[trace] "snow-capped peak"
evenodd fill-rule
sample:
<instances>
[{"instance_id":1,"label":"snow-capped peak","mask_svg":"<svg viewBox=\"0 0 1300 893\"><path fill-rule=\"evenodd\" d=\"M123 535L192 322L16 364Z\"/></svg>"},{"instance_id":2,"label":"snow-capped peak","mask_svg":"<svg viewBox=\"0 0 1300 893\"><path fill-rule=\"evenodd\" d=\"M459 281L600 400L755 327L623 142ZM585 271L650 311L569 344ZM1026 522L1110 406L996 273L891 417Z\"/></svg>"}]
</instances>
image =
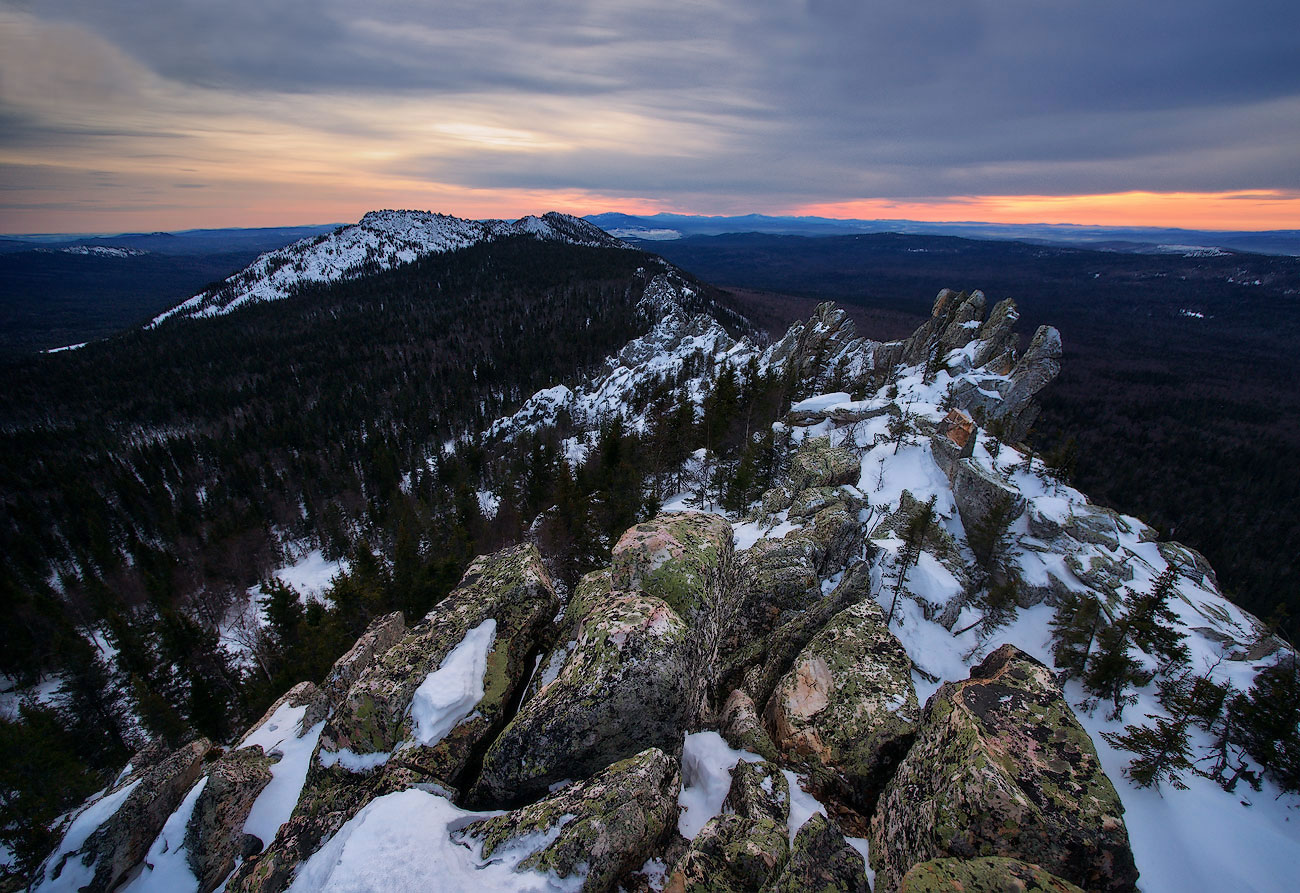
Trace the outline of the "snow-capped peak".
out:
<instances>
[{"instance_id":1,"label":"snow-capped peak","mask_svg":"<svg viewBox=\"0 0 1300 893\"><path fill-rule=\"evenodd\" d=\"M405 210L379 210L366 213L358 223L300 241L260 256L250 267L226 279L220 287L203 291L152 320L154 326L173 316L206 317L227 313L250 301L270 301L290 296L301 284L335 281L390 269L429 254L443 253L512 236L531 236L538 239L590 246L627 247L588 221L555 212L513 220L468 220L434 212Z\"/></svg>"}]
</instances>

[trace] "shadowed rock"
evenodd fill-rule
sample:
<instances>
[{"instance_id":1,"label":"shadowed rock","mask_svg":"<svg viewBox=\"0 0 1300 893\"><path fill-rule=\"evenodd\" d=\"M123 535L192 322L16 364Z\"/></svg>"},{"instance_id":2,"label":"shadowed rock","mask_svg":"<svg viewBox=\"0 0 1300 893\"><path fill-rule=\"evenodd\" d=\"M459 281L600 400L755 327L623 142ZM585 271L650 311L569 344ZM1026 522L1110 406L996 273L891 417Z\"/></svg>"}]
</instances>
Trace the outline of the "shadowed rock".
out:
<instances>
[{"instance_id":1,"label":"shadowed rock","mask_svg":"<svg viewBox=\"0 0 1300 893\"><path fill-rule=\"evenodd\" d=\"M915 743L886 788L871 824L871 854L878 893L893 893L911 866L937 858L1003 856L1031 862L1089 891L1133 891L1137 876L1117 793L1102 770L1091 741L1062 697L1049 669L1011 645L1004 645L973 669L969 680L945 683L927 704Z\"/></svg>"},{"instance_id":2,"label":"shadowed rock","mask_svg":"<svg viewBox=\"0 0 1300 893\"><path fill-rule=\"evenodd\" d=\"M598 893L612 889L621 877L641 866L676 824L680 781L676 762L660 750L652 748L614 764L587 781L575 783L534 804L488 819L475 822L464 828L463 836L483 841L482 856L487 859L497 850L520 838L561 828L555 840L521 863L519 869L551 872L563 879L584 871L583 892Z\"/></svg>"},{"instance_id":3,"label":"shadowed rock","mask_svg":"<svg viewBox=\"0 0 1300 893\"><path fill-rule=\"evenodd\" d=\"M999 857L985 857L969 860L951 858L929 861L912 867L902 879L898 893L1083 893L1079 887L1052 874L1037 866L1018 860Z\"/></svg>"},{"instance_id":4,"label":"shadowed rock","mask_svg":"<svg viewBox=\"0 0 1300 893\"><path fill-rule=\"evenodd\" d=\"M65 888L59 881L64 872L90 875L89 880L81 882L78 889L90 893L112 890L125 875L144 858L164 824L199 778L204 758L213 747L208 739L198 739L174 752L161 762L125 781L117 790L131 785L131 790L113 813L104 819L76 850L59 858L56 864L44 864L31 890Z\"/></svg>"},{"instance_id":5,"label":"shadowed rock","mask_svg":"<svg viewBox=\"0 0 1300 893\"><path fill-rule=\"evenodd\" d=\"M762 888L763 893L806 893L811 890L820 893L870 893L865 871L865 862L861 854L847 843L842 833L822 814L814 814L799 829L791 847L790 857L782 873L776 880Z\"/></svg>"},{"instance_id":6,"label":"shadowed rock","mask_svg":"<svg viewBox=\"0 0 1300 893\"><path fill-rule=\"evenodd\" d=\"M542 793L555 782L591 776L611 763L649 746L671 748L678 744L686 719L686 680L679 659L688 633L685 624L665 601L647 594L617 595L591 611L581 625L575 645L555 679L528 700L487 751L474 796L506 803Z\"/></svg>"}]
</instances>

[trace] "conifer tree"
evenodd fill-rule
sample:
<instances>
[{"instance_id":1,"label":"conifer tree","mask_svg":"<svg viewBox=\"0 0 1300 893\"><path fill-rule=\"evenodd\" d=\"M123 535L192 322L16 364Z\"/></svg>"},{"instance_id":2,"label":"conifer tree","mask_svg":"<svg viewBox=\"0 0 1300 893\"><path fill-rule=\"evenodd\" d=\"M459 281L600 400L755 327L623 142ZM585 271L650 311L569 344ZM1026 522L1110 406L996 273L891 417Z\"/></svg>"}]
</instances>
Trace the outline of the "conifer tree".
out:
<instances>
[{"instance_id":1,"label":"conifer tree","mask_svg":"<svg viewBox=\"0 0 1300 893\"><path fill-rule=\"evenodd\" d=\"M1104 621L1104 614L1099 599L1091 593L1079 593L1071 591L1063 596L1050 623L1054 664L1065 679L1081 676L1087 667L1097 633Z\"/></svg>"},{"instance_id":2,"label":"conifer tree","mask_svg":"<svg viewBox=\"0 0 1300 893\"><path fill-rule=\"evenodd\" d=\"M923 550L924 541L934 523L935 517L934 509L936 497L932 496L928 502L909 520L903 532L903 547L899 554L897 576L889 612L887 618L887 627L892 621L909 569L917 563Z\"/></svg>"},{"instance_id":3,"label":"conifer tree","mask_svg":"<svg viewBox=\"0 0 1300 893\"><path fill-rule=\"evenodd\" d=\"M1239 738L1245 751L1263 766L1266 774L1285 791L1300 792L1300 663L1293 653L1289 653L1276 663L1259 671L1249 692L1234 697L1229 706Z\"/></svg>"},{"instance_id":4,"label":"conifer tree","mask_svg":"<svg viewBox=\"0 0 1300 893\"><path fill-rule=\"evenodd\" d=\"M1136 701L1137 695L1128 692L1130 687L1140 687L1148 683L1152 677L1130 653L1130 630L1127 623L1123 619L1103 628L1096 637L1097 649L1092 655L1083 676L1084 687L1094 696L1110 701L1113 707L1109 717L1113 720L1122 717L1124 707Z\"/></svg>"},{"instance_id":5,"label":"conifer tree","mask_svg":"<svg viewBox=\"0 0 1300 893\"><path fill-rule=\"evenodd\" d=\"M1126 621L1130 631L1132 641L1143 651L1157 658L1161 663L1163 669L1186 663L1188 659L1188 650L1182 640L1186 637L1177 627L1178 617L1168 603L1175 591L1178 570L1171 564L1154 582L1149 591L1130 597Z\"/></svg>"}]
</instances>

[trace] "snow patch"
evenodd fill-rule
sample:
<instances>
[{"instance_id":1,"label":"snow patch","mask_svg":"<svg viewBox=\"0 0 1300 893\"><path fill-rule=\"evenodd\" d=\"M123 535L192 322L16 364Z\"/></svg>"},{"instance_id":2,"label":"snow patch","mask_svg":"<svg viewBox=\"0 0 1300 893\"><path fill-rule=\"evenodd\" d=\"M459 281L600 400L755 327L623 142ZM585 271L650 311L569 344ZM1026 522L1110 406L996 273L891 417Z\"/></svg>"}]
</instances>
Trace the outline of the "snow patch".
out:
<instances>
[{"instance_id":1,"label":"snow patch","mask_svg":"<svg viewBox=\"0 0 1300 893\"><path fill-rule=\"evenodd\" d=\"M444 659L438 669L430 673L415 692L411 707L415 740L426 746L433 746L443 739L449 731L472 713L484 695L484 678L487 668L487 657L495 642L496 620L490 618L467 632L464 638Z\"/></svg>"}]
</instances>

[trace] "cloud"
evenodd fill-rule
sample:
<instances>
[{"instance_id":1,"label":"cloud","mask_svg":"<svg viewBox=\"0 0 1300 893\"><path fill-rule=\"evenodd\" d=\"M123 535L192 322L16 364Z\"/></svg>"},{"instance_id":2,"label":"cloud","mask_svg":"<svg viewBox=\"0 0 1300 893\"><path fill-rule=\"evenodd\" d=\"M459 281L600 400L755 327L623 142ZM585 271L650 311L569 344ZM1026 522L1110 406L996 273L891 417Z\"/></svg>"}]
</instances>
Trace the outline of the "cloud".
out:
<instances>
[{"instance_id":1,"label":"cloud","mask_svg":"<svg viewBox=\"0 0 1300 893\"><path fill-rule=\"evenodd\" d=\"M568 195L634 196L702 212L874 198L1300 189L1294 146L1300 143L1300 68L1293 59L1300 4L1269 0L1234 6L1225 0L1046 2L1039 0L642 0L444 0L429 2L117 0L0 0L0 161L63 165L70 184L86 185L74 170L108 166L139 196L151 175L160 184L274 184L287 201L347 177L356 192L447 195L552 190Z\"/></svg>"}]
</instances>

